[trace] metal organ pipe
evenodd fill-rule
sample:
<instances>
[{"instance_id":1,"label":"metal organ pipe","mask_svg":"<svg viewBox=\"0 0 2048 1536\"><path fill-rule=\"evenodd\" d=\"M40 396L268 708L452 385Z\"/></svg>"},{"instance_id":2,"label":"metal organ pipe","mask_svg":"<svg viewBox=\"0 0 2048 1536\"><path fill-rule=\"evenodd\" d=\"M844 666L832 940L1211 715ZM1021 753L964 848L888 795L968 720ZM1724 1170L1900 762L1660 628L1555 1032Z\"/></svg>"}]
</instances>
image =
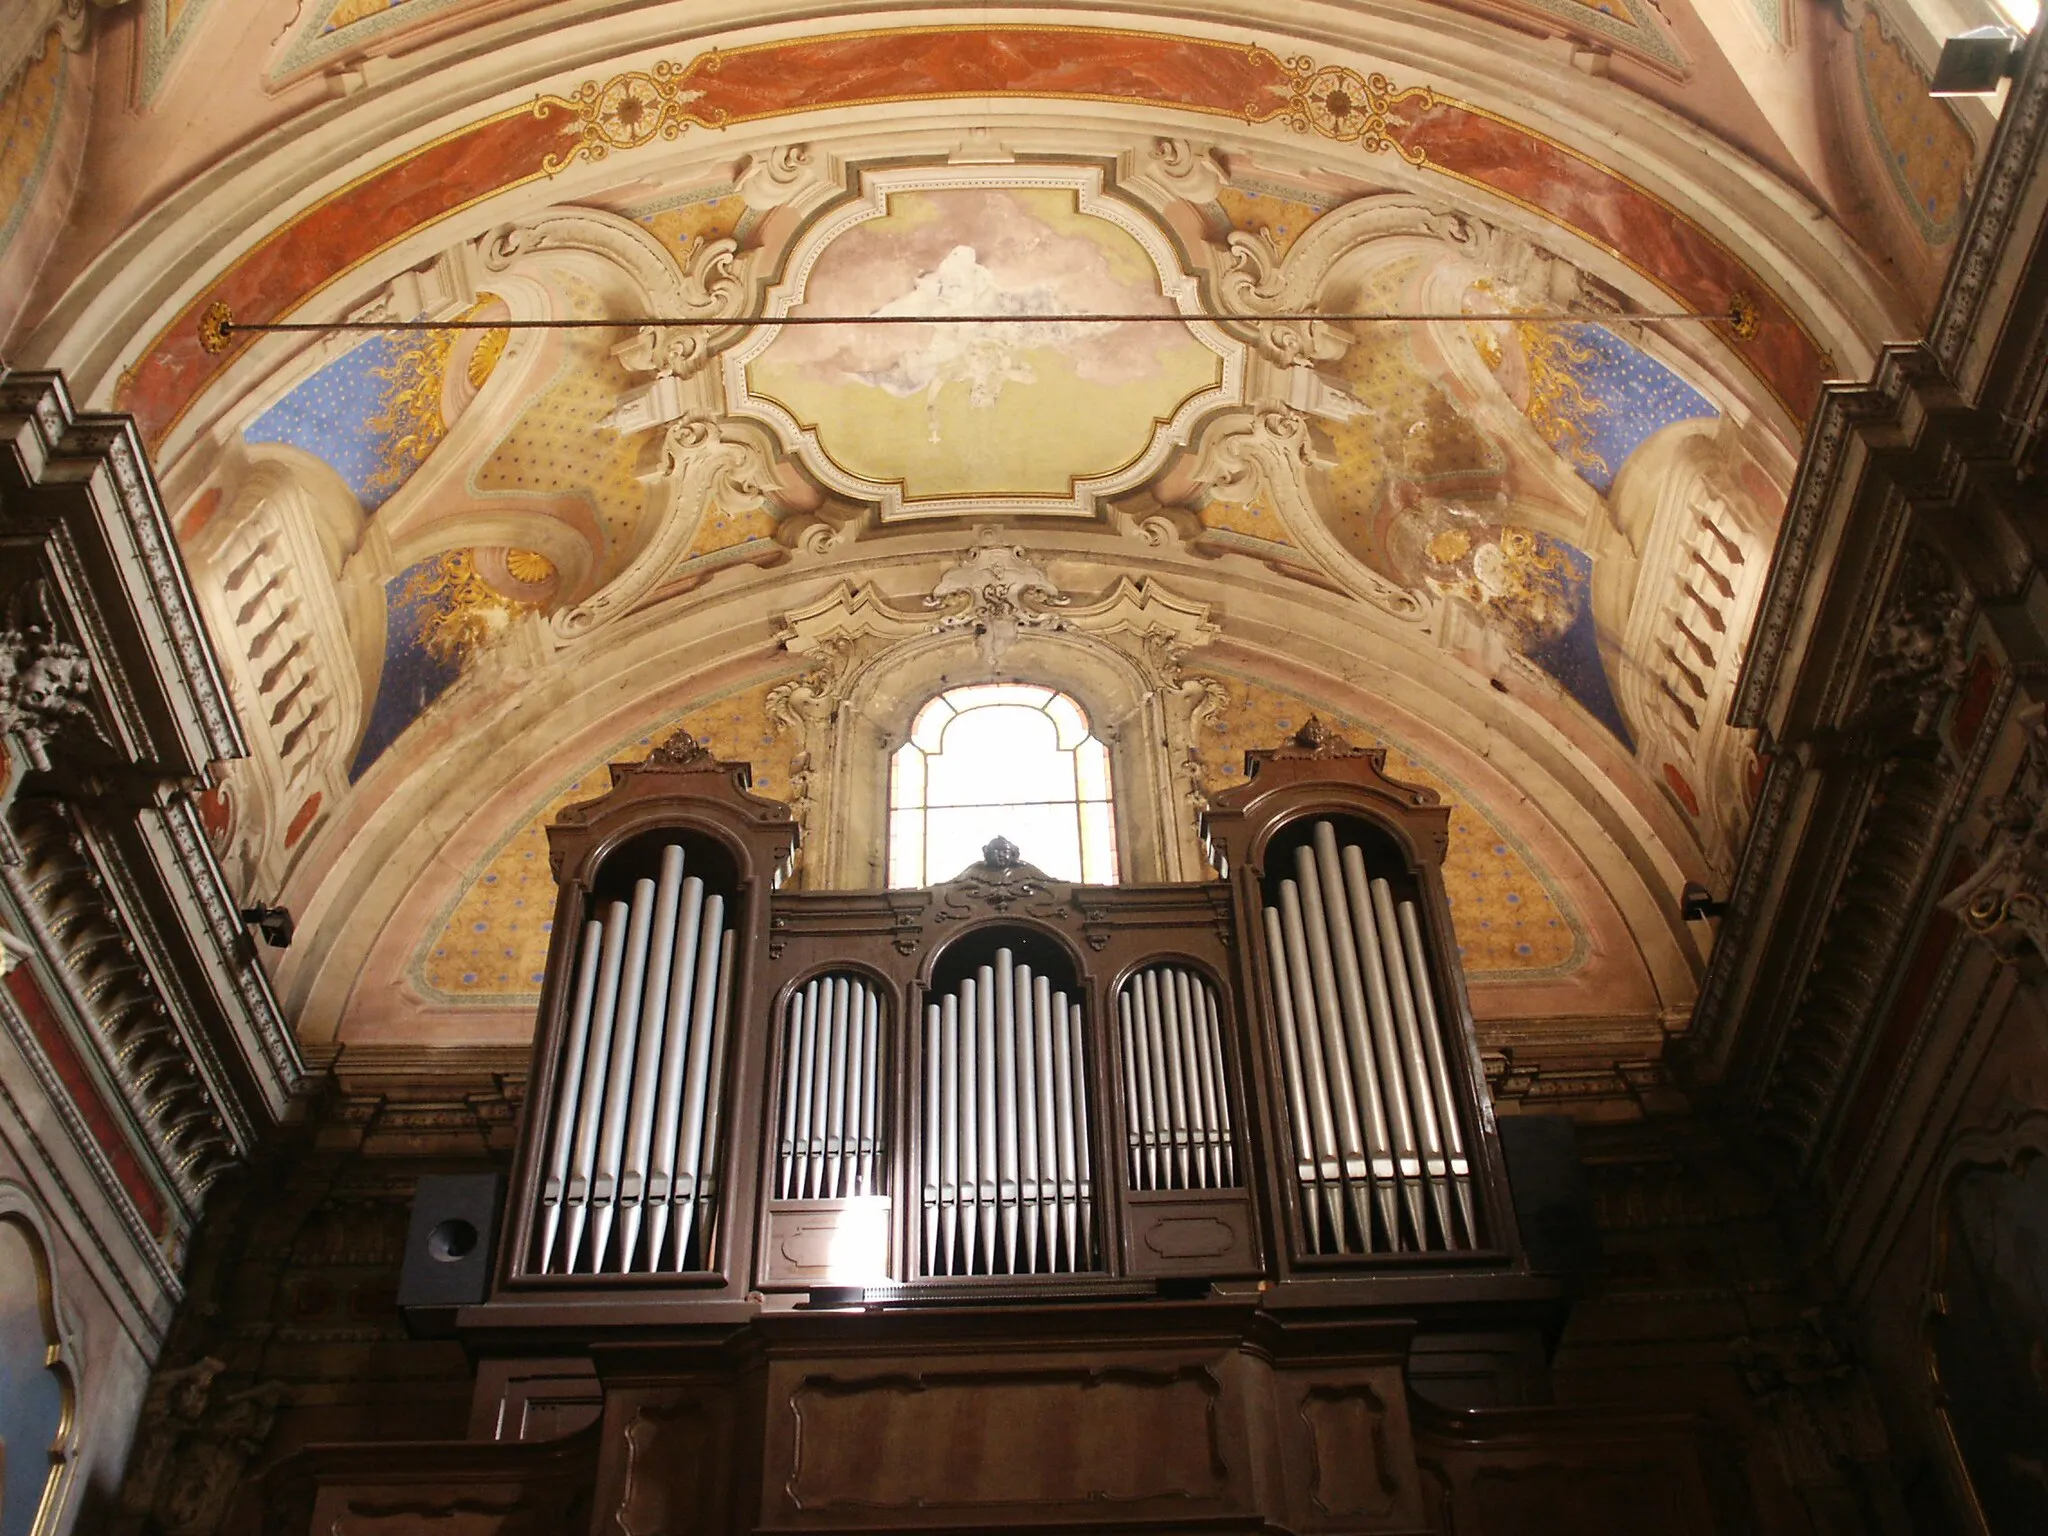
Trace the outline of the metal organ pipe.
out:
<instances>
[{"instance_id":1,"label":"metal organ pipe","mask_svg":"<svg viewBox=\"0 0 2048 1536\"><path fill-rule=\"evenodd\" d=\"M1396 900L1389 881L1370 877L1361 847L1339 843L1335 825L1319 820L1294 855L1294 879L1282 880L1264 925L1304 1223L1312 1251L1335 1254L1473 1247L1477 1234L1466 1140L1414 901Z\"/></svg>"},{"instance_id":2,"label":"metal organ pipe","mask_svg":"<svg viewBox=\"0 0 2048 1536\"><path fill-rule=\"evenodd\" d=\"M564 1202L567 1212L566 1252L558 1273L573 1273L578 1266L589 1210L591 1176L596 1157L602 1114L603 1093L612 1045L614 1013L628 927L628 906L615 900L608 905L603 921L604 945L593 1006L590 1047L582 1065L579 1092L565 1093L563 1103L575 1099L575 1142Z\"/></svg>"},{"instance_id":3,"label":"metal organ pipe","mask_svg":"<svg viewBox=\"0 0 2048 1536\"><path fill-rule=\"evenodd\" d=\"M585 925L553 1115L552 1154L543 1179L539 1260L542 1274L649 1273L707 1267L715 1197L718 1102L729 1011L733 935L724 926L724 900L684 873L685 849L672 843L661 852L658 878L635 881L631 903L613 901Z\"/></svg>"},{"instance_id":4,"label":"metal organ pipe","mask_svg":"<svg viewBox=\"0 0 2048 1536\"><path fill-rule=\"evenodd\" d=\"M948 994L927 1004L925 1024L922 1274L931 1275L1074 1273L1094 1268L1091 1183L1087 1156L1085 1057L1080 1034L1080 1009L1062 992L1004 948Z\"/></svg>"},{"instance_id":5,"label":"metal organ pipe","mask_svg":"<svg viewBox=\"0 0 2048 1536\"><path fill-rule=\"evenodd\" d=\"M686 883L694 888L685 903L682 850L672 845L662 851L638 1032L638 1055L632 1078L633 1088L619 1197L621 1212L621 1253L628 1256L635 1252L642 1222L657 1111L657 1091L662 1085L662 1051L664 1028L671 1007L670 984L674 964L679 919L687 932L697 922L701 906L701 881L693 879Z\"/></svg>"},{"instance_id":6,"label":"metal organ pipe","mask_svg":"<svg viewBox=\"0 0 2048 1536\"><path fill-rule=\"evenodd\" d=\"M571 1006L571 1022L566 1043L558 1109L549 1164L542 1188L543 1226L540 1251L544 1270L551 1260L559 1227L576 1129L578 1101L582 1090L589 1044L589 1027L605 930L603 922L593 919L585 924L580 959Z\"/></svg>"},{"instance_id":7,"label":"metal organ pipe","mask_svg":"<svg viewBox=\"0 0 2048 1536\"><path fill-rule=\"evenodd\" d=\"M1236 1187L1237 1182L1228 1111L1228 1091L1221 1041L1221 1013L1214 987L1201 973L1165 962L1145 967L1126 980L1118 993L1119 1037L1124 1053L1128 1172L1132 1188L1152 1190Z\"/></svg>"}]
</instances>

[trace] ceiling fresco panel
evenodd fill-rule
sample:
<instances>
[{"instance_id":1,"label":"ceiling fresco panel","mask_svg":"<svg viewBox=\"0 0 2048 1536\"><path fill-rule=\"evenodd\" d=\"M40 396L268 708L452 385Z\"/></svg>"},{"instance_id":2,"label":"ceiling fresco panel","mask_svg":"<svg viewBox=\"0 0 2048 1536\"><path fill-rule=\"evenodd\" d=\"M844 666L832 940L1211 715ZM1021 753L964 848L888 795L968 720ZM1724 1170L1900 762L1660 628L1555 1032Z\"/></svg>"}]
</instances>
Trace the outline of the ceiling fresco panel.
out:
<instances>
[{"instance_id":1,"label":"ceiling fresco panel","mask_svg":"<svg viewBox=\"0 0 2048 1536\"><path fill-rule=\"evenodd\" d=\"M39 52L0 100L0 254L9 249L26 220L55 157L60 125L60 109L79 61L64 45L61 32L53 28L43 39Z\"/></svg>"},{"instance_id":2,"label":"ceiling fresco panel","mask_svg":"<svg viewBox=\"0 0 2048 1536\"><path fill-rule=\"evenodd\" d=\"M832 490L881 502L882 517L1092 510L1098 497L1136 484L1155 470L1200 414L1241 400L1244 347L1207 323L1088 322L1059 318L1079 314L1167 316L1198 307L1193 281L1177 267L1165 237L1125 207L1101 198L1098 173L1089 168L1022 167L1012 170L882 172L871 178L868 198L830 216L799 241L764 309L769 316L870 315L892 319L1004 316L999 323L760 329L723 362L729 409L763 416Z\"/></svg>"}]
</instances>

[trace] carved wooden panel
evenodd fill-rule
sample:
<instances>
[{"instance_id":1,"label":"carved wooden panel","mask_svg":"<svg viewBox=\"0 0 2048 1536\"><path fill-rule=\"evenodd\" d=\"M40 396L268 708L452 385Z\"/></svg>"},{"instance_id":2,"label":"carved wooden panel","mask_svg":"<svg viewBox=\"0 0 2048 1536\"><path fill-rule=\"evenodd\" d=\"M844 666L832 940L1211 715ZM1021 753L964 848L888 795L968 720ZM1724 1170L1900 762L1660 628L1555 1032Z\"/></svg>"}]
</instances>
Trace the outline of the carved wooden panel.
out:
<instances>
[{"instance_id":1,"label":"carved wooden panel","mask_svg":"<svg viewBox=\"0 0 2048 1536\"><path fill-rule=\"evenodd\" d=\"M730 1416L723 1393L684 1391L656 1395L622 1394L608 1426L599 1479L600 1508L612 1511L599 1527L613 1536L666 1536L685 1531L717 1531L725 1528L732 1445Z\"/></svg>"},{"instance_id":2,"label":"carved wooden panel","mask_svg":"<svg viewBox=\"0 0 2048 1536\"><path fill-rule=\"evenodd\" d=\"M1285 1371L1273 1378L1292 1524L1302 1529L1416 1530L1423 1527L1421 1495L1417 1479L1403 1372L1396 1366L1382 1365L1343 1370Z\"/></svg>"},{"instance_id":3,"label":"carved wooden panel","mask_svg":"<svg viewBox=\"0 0 2048 1536\"><path fill-rule=\"evenodd\" d=\"M1212 1513L1235 1502L1220 1415L1223 1381L1205 1364L1118 1365L941 1371L891 1371L860 1375L808 1372L790 1379L784 1399L787 1459L775 1480L768 1520L829 1513L843 1520L871 1512L895 1522L929 1512L980 1512L981 1518L1058 1518L1057 1506L1081 1506L1099 1514L1157 1512L1157 1506Z\"/></svg>"},{"instance_id":4,"label":"carved wooden panel","mask_svg":"<svg viewBox=\"0 0 2048 1536\"><path fill-rule=\"evenodd\" d=\"M841 1199L769 1201L765 1236L760 1263L760 1283L764 1287L798 1287L860 1279L881 1280L886 1263L891 1204L887 1197L851 1197Z\"/></svg>"},{"instance_id":5,"label":"carved wooden panel","mask_svg":"<svg viewBox=\"0 0 2048 1536\"><path fill-rule=\"evenodd\" d=\"M1243 1190L1150 1192L1134 1191L1127 1194L1127 1269L1134 1275L1232 1276L1258 1272L1258 1263L1249 1196Z\"/></svg>"},{"instance_id":6,"label":"carved wooden panel","mask_svg":"<svg viewBox=\"0 0 2048 1536\"><path fill-rule=\"evenodd\" d=\"M570 1357L513 1362L486 1360L479 1363L470 1430L472 1439L529 1442L557 1440L593 1423L602 1412L603 1394L589 1360Z\"/></svg>"},{"instance_id":7,"label":"carved wooden panel","mask_svg":"<svg viewBox=\"0 0 2048 1536\"><path fill-rule=\"evenodd\" d=\"M315 1529L337 1536L540 1536L559 1529L560 1509L535 1503L520 1496L453 1493L386 1500L371 1498L342 1500L342 1508L325 1522L317 1515Z\"/></svg>"},{"instance_id":8,"label":"carved wooden panel","mask_svg":"<svg viewBox=\"0 0 2048 1536\"><path fill-rule=\"evenodd\" d=\"M594 1430L540 1446L478 1442L314 1445L272 1468L265 1480L263 1531L331 1536L556 1536L590 1529Z\"/></svg>"}]
</instances>

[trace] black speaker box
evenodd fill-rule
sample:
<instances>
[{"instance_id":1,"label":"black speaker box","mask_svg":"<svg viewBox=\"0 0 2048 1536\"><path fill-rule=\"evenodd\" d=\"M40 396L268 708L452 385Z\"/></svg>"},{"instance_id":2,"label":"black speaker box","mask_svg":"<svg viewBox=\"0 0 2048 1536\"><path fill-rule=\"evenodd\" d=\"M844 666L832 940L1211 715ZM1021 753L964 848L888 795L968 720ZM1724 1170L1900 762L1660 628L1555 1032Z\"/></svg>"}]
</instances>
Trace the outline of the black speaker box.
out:
<instances>
[{"instance_id":1,"label":"black speaker box","mask_svg":"<svg viewBox=\"0 0 2048 1536\"><path fill-rule=\"evenodd\" d=\"M451 1308L482 1303L488 1291L502 1192L502 1178L496 1173L421 1176L416 1188L398 1293L399 1306L410 1309Z\"/></svg>"},{"instance_id":2,"label":"black speaker box","mask_svg":"<svg viewBox=\"0 0 2048 1536\"><path fill-rule=\"evenodd\" d=\"M1506 1166L1517 1223L1531 1267L1538 1272L1589 1278L1604 1269L1602 1243L1590 1187L1579 1155L1575 1125L1567 1118L1555 1116L1502 1116L1497 1123L1498 1139Z\"/></svg>"}]
</instances>

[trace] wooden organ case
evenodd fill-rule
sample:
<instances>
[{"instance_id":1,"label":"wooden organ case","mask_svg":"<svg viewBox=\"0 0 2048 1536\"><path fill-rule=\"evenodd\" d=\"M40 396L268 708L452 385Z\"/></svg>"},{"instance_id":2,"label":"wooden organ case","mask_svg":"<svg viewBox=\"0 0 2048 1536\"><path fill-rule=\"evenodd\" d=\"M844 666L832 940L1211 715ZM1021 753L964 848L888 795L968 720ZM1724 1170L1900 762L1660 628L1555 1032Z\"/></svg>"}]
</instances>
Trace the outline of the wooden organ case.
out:
<instances>
[{"instance_id":1,"label":"wooden organ case","mask_svg":"<svg viewBox=\"0 0 2048 1536\"><path fill-rule=\"evenodd\" d=\"M1495 1401L1530 1401L1515 1372L1561 1323L1560 1283L1529 1271L1514 1224L1441 884L1448 810L1312 722L1292 744L1248 755L1249 782L1220 796L1204 823L1217 881L1084 887L1048 879L1001 839L957 879L923 890L781 890L797 832L783 807L747 792L748 773L678 736L550 829L559 893L533 1072L490 1296L453 1320L479 1367L478 1435L498 1442L448 1466L541 1530L859 1531L996 1527L1420 1531L1446 1528L1473 1468L1496 1454L1413 1386L1417 1360L1455 1358L1500 1381ZM400 1506L320 1483L311 1513ZM528 1440L587 1421L576 1437Z\"/></svg>"}]
</instances>

